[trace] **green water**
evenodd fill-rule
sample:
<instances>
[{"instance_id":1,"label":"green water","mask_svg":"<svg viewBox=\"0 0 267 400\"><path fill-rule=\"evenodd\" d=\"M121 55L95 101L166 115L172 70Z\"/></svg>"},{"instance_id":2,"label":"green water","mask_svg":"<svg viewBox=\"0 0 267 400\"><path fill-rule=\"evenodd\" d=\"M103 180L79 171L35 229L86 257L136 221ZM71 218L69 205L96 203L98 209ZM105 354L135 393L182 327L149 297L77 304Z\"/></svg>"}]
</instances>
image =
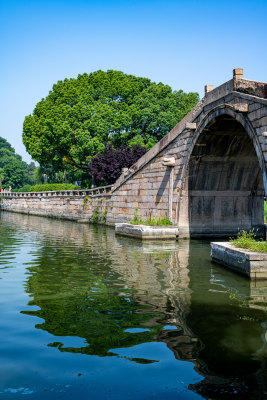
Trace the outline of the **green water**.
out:
<instances>
[{"instance_id":1,"label":"green water","mask_svg":"<svg viewBox=\"0 0 267 400\"><path fill-rule=\"evenodd\" d=\"M113 229L4 212L1 216L0 266L0 399L200 399L267 399L267 282L251 282L210 262L208 241L170 241L142 242L115 236Z\"/></svg>"}]
</instances>

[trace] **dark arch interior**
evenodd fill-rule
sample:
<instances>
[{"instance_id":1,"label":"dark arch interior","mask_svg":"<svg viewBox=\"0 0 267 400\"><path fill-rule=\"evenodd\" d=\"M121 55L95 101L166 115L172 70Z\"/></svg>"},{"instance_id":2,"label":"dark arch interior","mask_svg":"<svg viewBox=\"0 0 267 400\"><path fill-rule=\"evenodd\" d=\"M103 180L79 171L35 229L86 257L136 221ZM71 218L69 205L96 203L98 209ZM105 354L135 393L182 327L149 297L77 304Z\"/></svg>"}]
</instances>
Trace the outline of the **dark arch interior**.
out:
<instances>
[{"instance_id":1,"label":"dark arch interior","mask_svg":"<svg viewBox=\"0 0 267 400\"><path fill-rule=\"evenodd\" d=\"M264 226L264 192L262 174L259 163L252 141L240 123L226 114L211 121L202 132L194 148L190 159L188 181L189 228L191 236L226 236L237 233L241 229L249 230L253 228L257 231L258 235L262 235Z\"/></svg>"}]
</instances>

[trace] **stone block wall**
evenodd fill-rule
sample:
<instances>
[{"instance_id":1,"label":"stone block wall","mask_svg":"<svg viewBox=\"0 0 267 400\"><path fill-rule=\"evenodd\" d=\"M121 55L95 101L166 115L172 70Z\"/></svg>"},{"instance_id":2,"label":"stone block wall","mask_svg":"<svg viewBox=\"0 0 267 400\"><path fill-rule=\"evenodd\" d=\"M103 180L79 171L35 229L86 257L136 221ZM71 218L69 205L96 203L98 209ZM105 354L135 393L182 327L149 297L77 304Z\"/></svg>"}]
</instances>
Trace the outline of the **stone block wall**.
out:
<instances>
[{"instance_id":1,"label":"stone block wall","mask_svg":"<svg viewBox=\"0 0 267 400\"><path fill-rule=\"evenodd\" d=\"M175 222L176 212L176 208L179 192L181 185L181 176L183 167L185 163L186 154L189 148L193 131L186 129L182 133L157 155L144 166L127 179L127 176L122 184L117 185L113 191L111 200L113 208L111 217L118 222L124 222L132 219L135 211L137 208L138 216L147 217L151 216L158 217L169 217L169 200L171 195L172 199L171 214L171 219ZM175 166L171 167L164 165L164 159L175 156ZM173 172L173 189L170 193L170 180Z\"/></svg>"},{"instance_id":2,"label":"stone block wall","mask_svg":"<svg viewBox=\"0 0 267 400\"><path fill-rule=\"evenodd\" d=\"M253 226L259 228L263 226L263 197L267 187L266 171L267 151L267 102L265 92L267 84L246 80L239 74L229 81L215 89L207 92L205 98L167 135L152 149L146 154L124 175L115 183L112 196L113 212L112 218L121 222L131 219L136 208L139 216L170 216L173 222L179 224L179 232L187 236L192 234L191 224L193 214L198 226L196 230L200 234L217 235L220 229L224 235L235 232L240 228L248 229ZM223 115L238 122L243 128L253 144L250 148L256 153L262 176L259 180L256 192L252 186L246 191L238 189L238 177L234 177L236 182L232 182L226 192L222 187L214 190L210 194L204 191L204 187L197 191L189 191L188 184L192 151L198 143L200 136L205 134L211 121ZM175 164L173 169L163 165L164 158L169 156L175 158ZM247 170L243 177L243 187L252 174ZM207 207L197 207L206 203L218 205L207 212ZM226 206L231 208L234 203L233 214L224 215ZM210 164L218 162L215 154L211 155ZM173 173L173 187L170 191L171 169ZM231 172L231 159L227 169ZM215 172L207 169L207 175ZM251 195L254 205L251 211ZM245 166L246 154L242 161ZM224 156L227 158L227 148ZM227 205L220 208L220 204ZM227 174L224 170L224 174L227 179ZM234 215L237 209L238 216ZM225 158L221 155L221 161ZM240 173L243 168L239 167ZM262 178L263 184L259 183Z\"/></svg>"},{"instance_id":3,"label":"stone block wall","mask_svg":"<svg viewBox=\"0 0 267 400\"><path fill-rule=\"evenodd\" d=\"M95 222L106 223L107 218L107 214L111 212L112 208L110 203L111 193L100 188L100 193L96 194L92 190L78 191L42 192L36 193L2 193L1 198L1 209L4 211L9 211L34 215L45 216L72 220L76 220L80 222L88 222L94 220Z\"/></svg>"}]
</instances>

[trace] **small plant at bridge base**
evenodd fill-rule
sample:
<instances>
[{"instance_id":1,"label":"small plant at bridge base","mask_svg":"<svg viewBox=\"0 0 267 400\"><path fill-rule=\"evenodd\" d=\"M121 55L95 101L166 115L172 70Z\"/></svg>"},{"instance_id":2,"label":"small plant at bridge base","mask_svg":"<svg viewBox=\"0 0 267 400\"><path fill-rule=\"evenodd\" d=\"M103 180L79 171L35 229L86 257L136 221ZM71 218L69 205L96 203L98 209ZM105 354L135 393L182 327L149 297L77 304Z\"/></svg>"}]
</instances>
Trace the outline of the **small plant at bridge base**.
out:
<instances>
[{"instance_id":1,"label":"small plant at bridge base","mask_svg":"<svg viewBox=\"0 0 267 400\"><path fill-rule=\"evenodd\" d=\"M172 225L172 222L168 219L170 218L164 217L151 217L146 221L146 225L157 226L167 226Z\"/></svg>"},{"instance_id":2,"label":"small plant at bridge base","mask_svg":"<svg viewBox=\"0 0 267 400\"><path fill-rule=\"evenodd\" d=\"M138 208L136 208L134 212L134 216L133 220L130 221L131 224L144 224L144 219L143 221L142 217L138 216Z\"/></svg>"},{"instance_id":3,"label":"small plant at bridge base","mask_svg":"<svg viewBox=\"0 0 267 400\"><path fill-rule=\"evenodd\" d=\"M89 198L87 197L89 196L85 196L82 204L83 209L84 209L87 203Z\"/></svg>"},{"instance_id":4,"label":"small plant at bridge base","mask_svg":"<svg viewBox=\"0 0 267 400\"><path fill-rule=\"evenodd\" d=\"M163 217L156 217L151 214L153 213L151 210L149 213L148 211L147 218L145 223L146 225L157 226L161 226L172 225L172 223L167 216Z\"/></svg>"},{"instance_id":5,"label":"small plant at bridge base","mask_svg":"<svg viewBox=\"0 0 267 400\"><path fill-rule=\"evenodd\" d=\"M99 215L99 211L97 206L96 209L95 209L91 219L91 221L93 224L97 224L99 221L100 216Z\"/></svg>"},{"instance_id":6,"label":"small plant at bridge base","mask_svg":"<svg viewBox=\"0 0 267 400\"><path fill-rule=\"evenodd\" d=\"M267 242L262 240L263 239L257 240L256 241L256 236L253 229L248 232L244 230L243 230L238 233L237 238L230 238L229 241L232 245L238 248L248 249L248 250L256 252L267 252Z\"/></svg>"},{"instance_id":7,"label":"small plant at bridge base","mask_svg":"<svg viewBox=\"0 0 267 400\"><path fill-rule=\"evenodd\" d=\"M153 217L151 214L145 219L137 215L138 211L138 208L136 208L134 214L134 218L129 222L134 225L139 225L156 226L167 226L172 225L172 223L169 219L168 217Z\"/></svg>"},{"instance_id":8,"label":"small plant at bridge base","mask_svg":"<svg viewBox=\"0 0 267 400\"><path fill-rule=\"evenodd\" d=\"M103 210L103 214L102 218L103 222L106 222L107 214L107 209L105 209Z\"/></svg>"}]
</instances>

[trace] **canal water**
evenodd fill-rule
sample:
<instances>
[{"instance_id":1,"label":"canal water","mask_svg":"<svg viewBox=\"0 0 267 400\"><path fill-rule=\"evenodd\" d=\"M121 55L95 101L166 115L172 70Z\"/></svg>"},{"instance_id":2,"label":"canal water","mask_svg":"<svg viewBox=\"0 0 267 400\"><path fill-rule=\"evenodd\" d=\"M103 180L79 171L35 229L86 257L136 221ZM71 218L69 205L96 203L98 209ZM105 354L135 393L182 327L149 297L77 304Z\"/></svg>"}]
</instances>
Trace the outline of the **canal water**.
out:
<instances>
[{"instance_id":1,"label":"canal water","mask_svg":"<svg viewBox=\"0 0 267 400\"><path fill-rule=\"evenodd\" d=\"M145 242L115 236L114 229L5 212L1 214L0 264L0 399L112 399L117 400L146 399L267 399L267 393L267 282L251 282L210 262L208 241L154 241Z\"/></svg>"}]
</instances>

